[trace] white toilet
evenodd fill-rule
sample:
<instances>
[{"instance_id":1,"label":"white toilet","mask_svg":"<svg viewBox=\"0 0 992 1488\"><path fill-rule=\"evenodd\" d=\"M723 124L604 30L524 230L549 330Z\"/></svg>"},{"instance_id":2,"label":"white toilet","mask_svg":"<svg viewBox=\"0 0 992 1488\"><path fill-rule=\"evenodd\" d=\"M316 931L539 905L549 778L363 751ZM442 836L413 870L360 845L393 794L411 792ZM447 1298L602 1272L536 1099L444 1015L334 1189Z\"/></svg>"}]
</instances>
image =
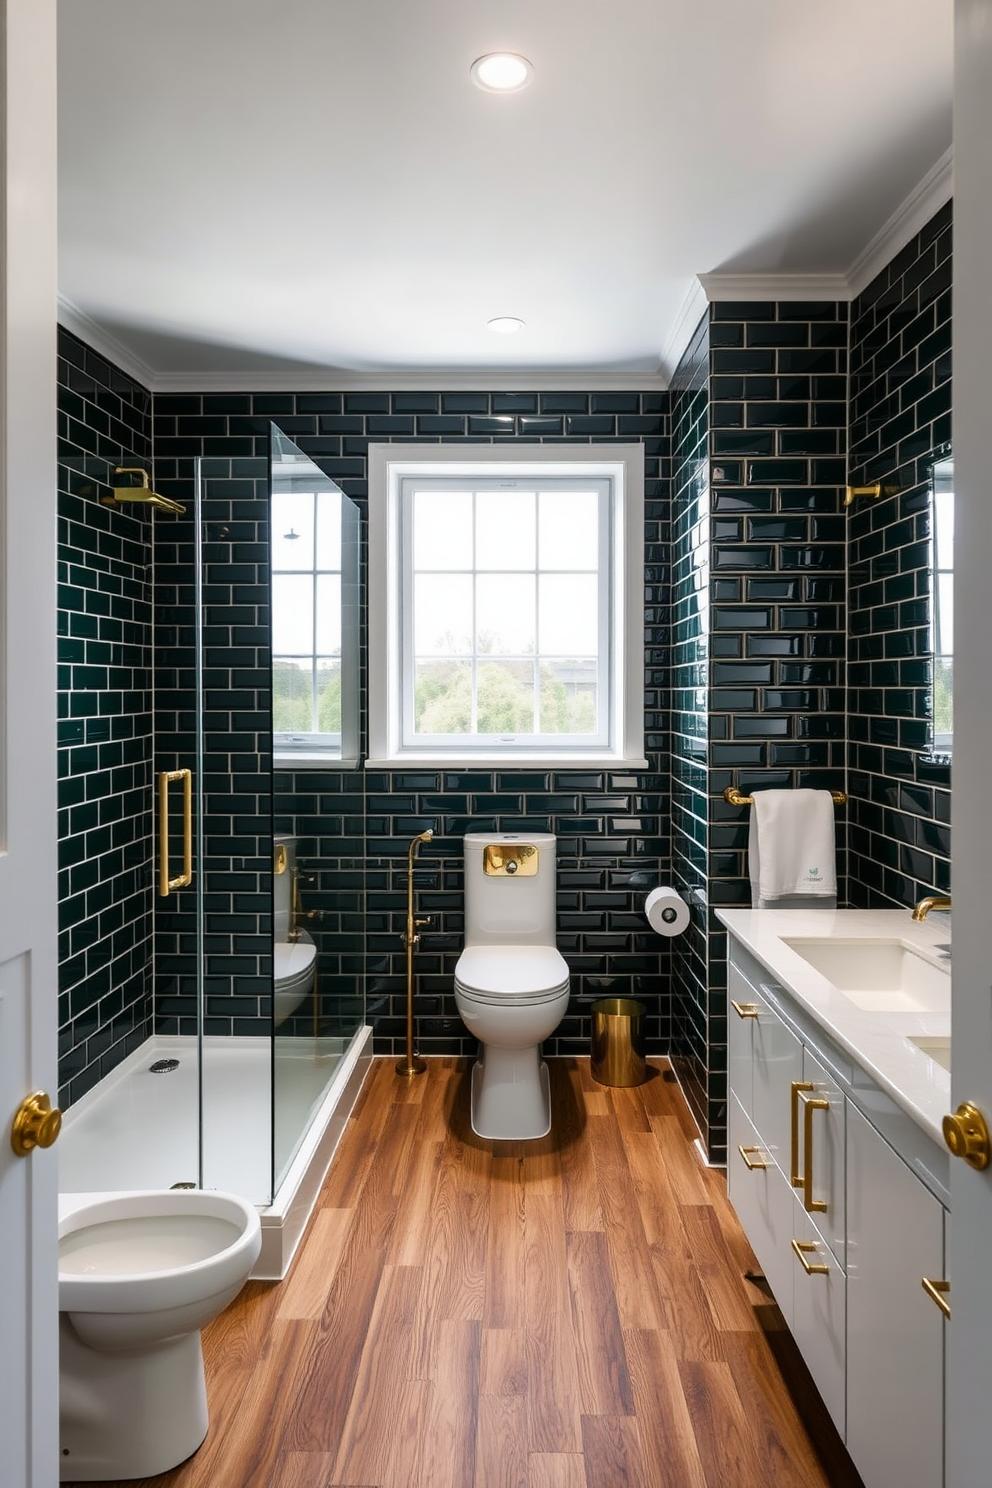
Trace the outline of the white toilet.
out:
<instances>
[{"instance_id":1,"label":"white toilet","mask_svg":"<svg viewBox=\"0 0 992 1488\"><path fill-rule=\"evenodd\" d=\"M465 1024L484 1046L472 1072L471 1117L474 1133L488 1139L523 1140L544 1137L552 1126L548 1069L540 1057L540 1044L558 1028L569 1002L569 968L556 947L556 838L550 834L468 834L464 840L465 872L465 946L456 965L454 978L456 1005Z\"/></svg>"},{"instance_id":2,"label":"white toilet","mask_svg":"<svg viewBox=\"0 0 992 1488\"><path fill-rule=\"evenodd\" d=\"M261 1250L260 1221L254 1207L234 1194L196 1190L150 1190L103 1194L76 1194L60 1196L59 1235L60 1383L61 1479L75 1481L115 1480L155 1476L191 1456L206 1436L208 1415L200 1331L238 1295Z\"/></svg>"}]
</instances>

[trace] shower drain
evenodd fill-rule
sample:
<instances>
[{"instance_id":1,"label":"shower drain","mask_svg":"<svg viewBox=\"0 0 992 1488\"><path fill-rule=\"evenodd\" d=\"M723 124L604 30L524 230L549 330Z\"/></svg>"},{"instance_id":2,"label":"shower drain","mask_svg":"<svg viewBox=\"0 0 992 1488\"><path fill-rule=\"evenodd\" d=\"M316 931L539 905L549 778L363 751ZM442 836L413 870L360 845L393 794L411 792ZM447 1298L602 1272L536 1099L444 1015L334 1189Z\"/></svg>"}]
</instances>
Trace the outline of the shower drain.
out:
<instances>
[{"instance_id":1,"label":"shower drain","mask_svg":"<svg viewBox=\"0 0 992 1488\"><path fill-rule=\"evenodd\" d=\"M180 1061L175 1058L164 1058L153 1062L148 1071L156 1074L170 1072L175 1070L179 1067Z\"/></svg>"}]
</instances>

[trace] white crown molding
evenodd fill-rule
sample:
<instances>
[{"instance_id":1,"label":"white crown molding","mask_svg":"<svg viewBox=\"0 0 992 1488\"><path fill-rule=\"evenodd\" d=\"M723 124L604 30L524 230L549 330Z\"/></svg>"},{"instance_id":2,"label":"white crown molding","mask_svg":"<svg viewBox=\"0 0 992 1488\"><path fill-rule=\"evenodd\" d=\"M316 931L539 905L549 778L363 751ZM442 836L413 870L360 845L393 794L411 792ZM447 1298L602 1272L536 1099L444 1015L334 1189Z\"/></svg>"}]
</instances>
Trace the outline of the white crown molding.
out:
<instances>
[{"instance_id":1,"label":"white crown molding","mask_svg":"<svg viewBox=\"0 0 992 1488\"><path fill-rule=\"evenodd\" d=\"M849 296L848 276L843 273L802 274L798 273L736 273L719 271L699 275L699 280L710 303L732 301L752 302L761 301L846 300Z\"/></svg>"},{"instance_id":2,"label":"white crown molding","mask_svg":"<svg viewBox=\"0 0 992 1488\"><path fill-rule=\"evenodd\" d=\"M926 224L953 195L953 150L949 147L869 242L850 267L847 274L852 299L861 293L891 260Z\"/></svg>"},{"instance_id":3,"label":"white crown molding","mask_svg":"<svg viewBox=\"0 0 992 1488\"><path fill-rule=\"evenodd\" d=\"M710 302L731 301L854 300L951 197L953 188L952 151L950 147L914 188L858 255L846 272L811 274L742 273L720 272L700 274L698 278Z\"/></svg>"},{"instance_id":4,"label":"white crown molding","mask_svg":"<svg viewBox=\"0 0 992 1488\"><path fill-rule=\"evenodd\" d=\"M663 373L625 373L570 369L558 373L546 370L508 374L484 370L476 372L447 371L443 368L416 373L356 373L330 368L303 373L286 370L246 372L173 372L154 375L151 385L155 392L384 391L400 392L425 391L555 391L664 391L669 383Z\"/></svg>"},{"instance_id":5,"label":"white crown molding","mask_svg":"<svg viewBox=\"0 0 992 1488\"><path fill-rule=\"evenodd\" d=\"M707 295L700 276L693 276L665 343L660 358L661 368L667 383L669 383L685 352L699 323L706 311L708 302Z\"/></svg>"},{"instance_id":6,"label":"white crown molding","mask_svg":"<svg viewBox=\"0 0 992 1488\"><path fill-rule=\"evenodd\" d=\"M59 294L57 306L57 318L60 325L83 341L95 351L108 359L150 391L156 390L157 378L153 369L131 350L73 302Z\"/></svg>"}]
</instances>

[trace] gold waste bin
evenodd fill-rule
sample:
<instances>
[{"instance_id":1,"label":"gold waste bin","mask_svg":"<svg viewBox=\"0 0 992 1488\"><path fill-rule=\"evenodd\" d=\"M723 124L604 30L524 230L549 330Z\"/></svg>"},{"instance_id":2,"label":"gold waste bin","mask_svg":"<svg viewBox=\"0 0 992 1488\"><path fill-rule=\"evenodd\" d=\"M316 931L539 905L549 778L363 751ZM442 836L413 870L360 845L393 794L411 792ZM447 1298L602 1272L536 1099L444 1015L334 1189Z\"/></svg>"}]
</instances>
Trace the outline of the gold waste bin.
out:
<instances>
[{"instance_id":1,"label":"gold waste bin","mask_svg":"<svg viewBox=\"0 0 992 1488\"><path fill-rule=\"evenodd\" d=\"M644 1005L632 999L610 998L599 1000L592 1005L591 1073L598 1082L612 1087L628 1087L642 1084L647 1076L642 1027L645 1010Z\"/></svg>"}]
</instances>

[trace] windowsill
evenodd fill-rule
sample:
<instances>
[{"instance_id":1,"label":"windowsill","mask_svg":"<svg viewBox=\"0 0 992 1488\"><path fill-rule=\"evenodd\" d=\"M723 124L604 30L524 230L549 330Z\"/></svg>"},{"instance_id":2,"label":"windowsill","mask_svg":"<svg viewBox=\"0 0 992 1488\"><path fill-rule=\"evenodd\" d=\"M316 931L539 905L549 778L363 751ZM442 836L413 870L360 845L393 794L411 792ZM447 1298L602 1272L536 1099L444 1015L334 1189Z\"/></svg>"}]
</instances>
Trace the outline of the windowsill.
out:
<instances>
[{"instance_id":1,"label":"windowsill","mask_svg":"<svg viewBox=\"0 0 992 1488\"><path fill-rule=\"evenodd\" d=\"M360 761L356 758L344 758L339 755L301 752L291 753L273 754L273 768L277 770L354 770L360 767Z\"/></svg>"},{"instance_id":2,"label":"windowsill","mask_svg":"<svg viewBox=\"0 0 992 1488\"><path fill-rule=\"evenodd\" d=\"M501 769L526 768L537 764L558 771L587 768L629 770L646 770L652 767L645 758L622 758L615 756L598 754L562 756L558 754L532 753L473 755L442 755L435 753L408 753L399 756L372 758L365 761L365 769L397 769L426 767L430 768L467 770L472 768Z\"/></svg>"}]
</instances>

